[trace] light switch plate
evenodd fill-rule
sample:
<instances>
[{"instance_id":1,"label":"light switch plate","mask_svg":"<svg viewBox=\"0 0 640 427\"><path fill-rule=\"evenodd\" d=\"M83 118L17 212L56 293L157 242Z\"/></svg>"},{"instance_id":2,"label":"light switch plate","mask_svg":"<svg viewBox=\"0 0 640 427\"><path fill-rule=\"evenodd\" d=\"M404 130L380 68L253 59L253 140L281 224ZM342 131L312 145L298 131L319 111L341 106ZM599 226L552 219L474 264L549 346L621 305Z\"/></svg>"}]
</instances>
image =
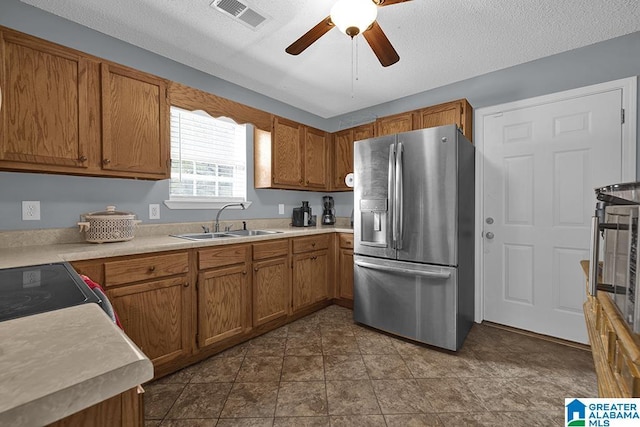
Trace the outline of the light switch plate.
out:
<instances>
[{"instance_id":1,"label":"light switch plate","mask_svg":"<svg viewBox=\"0 0 640 427\"><path fill-rule=\"evenodd\" d=\"M158 204L149 204L149 219L160 219L160 205Z\"/></svg>"},{"instance_id":2,"label":"light switch plate","mask_svg":"<svg viewBox=\"0 0 640 427\"><path fill-rule=\"evenodd\" d=\"M279 204L278 207L278 213L282 215L283 213L284 215L284 204Z\"/></svg>"},{"instance_id":3,"label":"light switch plate","mask_svg":"<svg viewBox=\"0 0 640 427\"><path fill-rule=\"evenodd\" d=\"M41 220L40 207L40 201L22 201L22 220Z\"/></svg>"}]
</instances>

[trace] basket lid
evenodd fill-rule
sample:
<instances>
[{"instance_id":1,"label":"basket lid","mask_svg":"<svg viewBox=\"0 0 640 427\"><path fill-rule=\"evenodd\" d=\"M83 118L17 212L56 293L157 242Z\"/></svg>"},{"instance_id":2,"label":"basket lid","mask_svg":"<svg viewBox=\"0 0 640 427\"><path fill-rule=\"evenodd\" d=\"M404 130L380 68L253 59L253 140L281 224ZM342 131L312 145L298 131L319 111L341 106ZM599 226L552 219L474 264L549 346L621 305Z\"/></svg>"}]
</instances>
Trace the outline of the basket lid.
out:
<instances>
[{"instance_id":1,"label":"basket lid","mask_svg":"<svg viewBox=\"0 0 640 427\"><path fill-rule=\"evenodd\" d=\"M111 206L107 206L105 211L94 212L83 214L83 216L87 218L90 217L112 217L116 216L121 217L131 217L131 218L135 217L135 213L127 212L117 211L115 206L109 205Z\"/></svg>"}]
</instances>

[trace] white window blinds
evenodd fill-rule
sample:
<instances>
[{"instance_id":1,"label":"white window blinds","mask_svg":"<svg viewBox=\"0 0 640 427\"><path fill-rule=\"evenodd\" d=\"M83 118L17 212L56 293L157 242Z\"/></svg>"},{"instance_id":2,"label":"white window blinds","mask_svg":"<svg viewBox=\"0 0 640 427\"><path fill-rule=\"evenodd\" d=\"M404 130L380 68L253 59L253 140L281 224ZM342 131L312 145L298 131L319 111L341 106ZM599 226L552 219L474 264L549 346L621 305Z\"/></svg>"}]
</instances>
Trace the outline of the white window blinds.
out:
<instances>
[{"instance_id":1,"label":"white window blinds","mask_svg":"<svg viewBox=\"0 0 640 427\"><path fill-rule=\"evenodd\" d=\"M203 112L193 112L171 106L171 172L170 199L175 200L246 201L246 127L227 120L214 118Z\"/></svg>"}]
</instances>

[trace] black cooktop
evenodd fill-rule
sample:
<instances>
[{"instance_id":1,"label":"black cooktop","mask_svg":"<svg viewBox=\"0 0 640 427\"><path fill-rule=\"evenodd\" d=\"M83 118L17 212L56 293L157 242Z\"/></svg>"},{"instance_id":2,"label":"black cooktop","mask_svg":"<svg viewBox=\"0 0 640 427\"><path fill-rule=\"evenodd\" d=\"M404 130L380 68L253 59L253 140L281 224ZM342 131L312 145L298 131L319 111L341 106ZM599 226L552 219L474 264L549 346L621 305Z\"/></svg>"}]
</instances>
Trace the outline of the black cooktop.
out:
<instances>
[{"instance_id":1,"label":"black cooktop","mask_svg":"<svg viewBox=\"0 0 640 427\"><path fill-rule=\"evenodd\" d=\"M55 263L13 268L0 269L0 321L12 319L91 302L100 303L100 299L96 296L72 267L66 262Z\"/></svg>"}]
</instances>

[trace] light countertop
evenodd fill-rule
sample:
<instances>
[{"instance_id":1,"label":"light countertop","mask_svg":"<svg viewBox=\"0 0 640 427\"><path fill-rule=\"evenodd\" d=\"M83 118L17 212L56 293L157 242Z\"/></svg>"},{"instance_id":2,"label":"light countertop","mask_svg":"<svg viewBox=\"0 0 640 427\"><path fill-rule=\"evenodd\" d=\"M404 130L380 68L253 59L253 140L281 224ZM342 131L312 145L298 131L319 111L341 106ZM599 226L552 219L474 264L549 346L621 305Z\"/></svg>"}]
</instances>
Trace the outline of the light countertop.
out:
<instances>
[{"instance_id":1,"label":"light countertop","mask_svg":"<svg viewBox=\"0 0 640 427\"><path fill-rule=\"evenodd\" d=\"M34 426L45 425L100 402L145 382L153 378L153 368L151 362L136 346L107 316L97 304L85 304L77 306L6 321L0 323L0 426Z\"/></svg>"},{"instance_id":2,"label":"light countertop","mask_svg":"<svg viewBox=\"0 0 640 427\"><path fill-rule=\"evenodd\" d=\"M64 261L75 261L118 256L129 255L212 246L243 243L337 232L353 233L353 229L349 228L321 227L291 227L287 228L270 228L268 229L282 232L270 235L222 238L203 241L194 241L170 236L169 234L164 234L145 236L137 236L129 241L97 244L89 243L37 244L37 232L30 233L30 237L35 235L33 245L0 248L0 268L7 268L50 263Z\"/></svg>"}]
</instances>

